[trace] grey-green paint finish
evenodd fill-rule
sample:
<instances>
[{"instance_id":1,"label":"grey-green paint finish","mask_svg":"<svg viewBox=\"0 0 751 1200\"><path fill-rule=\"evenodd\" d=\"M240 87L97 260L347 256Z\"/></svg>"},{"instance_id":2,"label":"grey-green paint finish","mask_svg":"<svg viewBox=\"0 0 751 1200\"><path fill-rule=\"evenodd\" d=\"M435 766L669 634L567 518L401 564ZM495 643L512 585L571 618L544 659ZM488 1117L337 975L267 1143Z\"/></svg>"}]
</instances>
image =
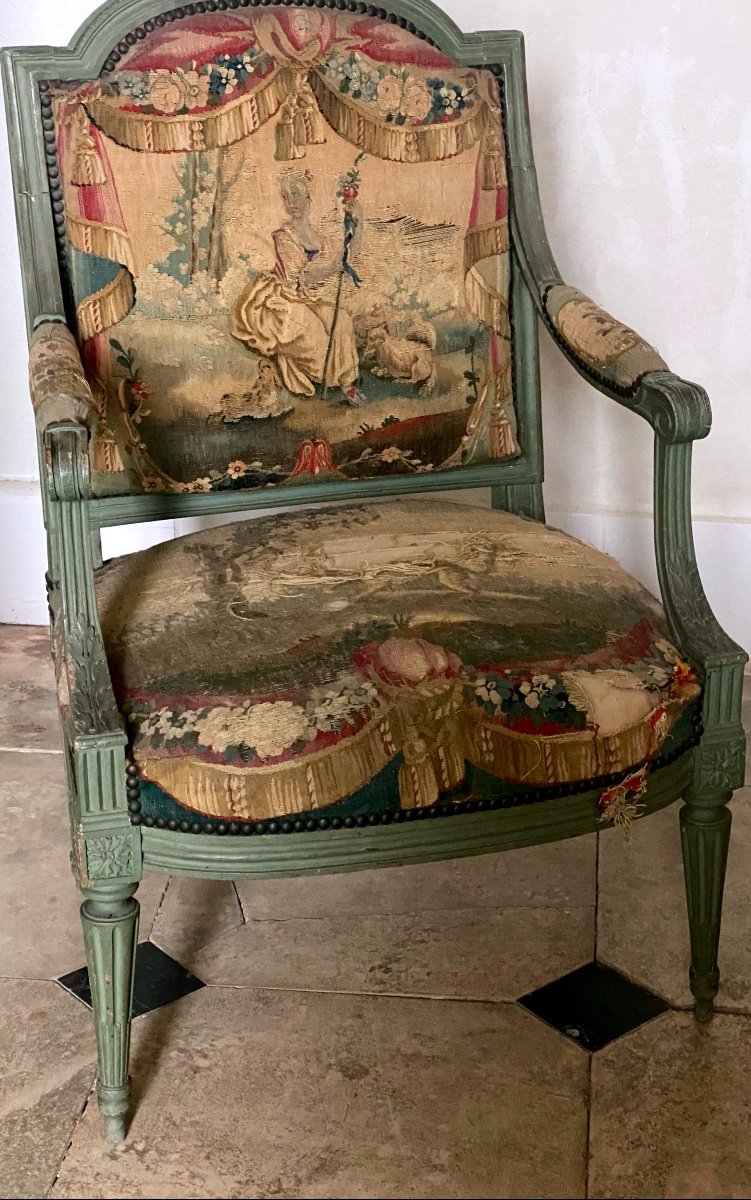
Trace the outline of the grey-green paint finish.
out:
<instances>
[{"instance_id":1,"label":"grey-green paint finish","mask_svg":"<svg viewBox=\"0 0 751 1200\"><path fill-rule=\"evenodd\" d=\"M130 994L138 910L132 897L143 870L231 878L352 870L475 854L574 836L598 828L597 792L511 809L424 822L279 837L215 838L131 827L127 810L124 733L109 679L93 589L100 526L277 506L279 493L91 498L88 480L88 431L70 422L48 427L40 440L40 464L49 553L50 611L55 626L58 666L72 680L72 702L63 717L75 874L86 899L82 916L93 987L100 1065L100 1101L108 1137L122 1138L125 1127ZM655 432L655 545L661 592L673 639L704 679L703 736L698 747L650 777L645 813L685 797L681 818L692 950L691 982L699 1020L708 1019L717 987L717 947L730 818L727 802L743 781L745 743L740 721L743 651L721 630L706 600L696 564L690 517L691 443L709 433L710 411L705 391L667 371L648 375L628 394L612 390L591 370L572 358L573 365L591 384L647 420ZM505 90L511 198L515 378L522 454L509 463L418 477L285 489L284 502L290 504L490 485L494 506L543 520L543 468L537 336L538 313L549 329L543 303L546 287L562 281L545 236L530 139L522 35L516 32L465 34L429 0L393 0L385 10L411 21L459 64L500 66ZM65 317L47 175L37 83L47 78L86 78L97 74L113 46L140 23L169 10L166 0L109 0L79 30L68 49L24 48L3 51L3 67L28 330Z\"/></svg>"}]
</instances>

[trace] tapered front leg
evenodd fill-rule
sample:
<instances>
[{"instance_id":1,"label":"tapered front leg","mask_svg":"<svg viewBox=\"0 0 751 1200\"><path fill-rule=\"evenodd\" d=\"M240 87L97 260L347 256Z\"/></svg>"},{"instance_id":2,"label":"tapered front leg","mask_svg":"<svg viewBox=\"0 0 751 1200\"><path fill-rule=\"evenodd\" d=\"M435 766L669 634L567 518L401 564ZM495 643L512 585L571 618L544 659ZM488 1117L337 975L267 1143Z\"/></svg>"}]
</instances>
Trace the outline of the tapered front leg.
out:
<instances>
[{"instance_id":1,"label":"tapered front leg","mask_svg":"<svg viewBox=\"0 0 751 1200\"><path fill-rule=\"evenodd\" d=\"M700 1022L710 1021L713 1011L713 1001L719 987L718 952L724 883L732 815L726 806L732 792L704 796L690 796L680 813L680 821L691 944L690 986L695 1000L695 1018Z\"/></svg>"},{"instance_id":2,"label":"tapered front leg","mask_svg":"<svg viewBox=\"0 0 751 1200\"><path fill-rule=\"evenodd\" d=\"M81 910L96 1032L99 1068L97 1094L108 1141L122 1141L125 1136L129 1091L128 1070L134 971L139 919L139 905L133 897L137 884L114 883L84 890L85 899Z\"/></svg>"}]
</instances>

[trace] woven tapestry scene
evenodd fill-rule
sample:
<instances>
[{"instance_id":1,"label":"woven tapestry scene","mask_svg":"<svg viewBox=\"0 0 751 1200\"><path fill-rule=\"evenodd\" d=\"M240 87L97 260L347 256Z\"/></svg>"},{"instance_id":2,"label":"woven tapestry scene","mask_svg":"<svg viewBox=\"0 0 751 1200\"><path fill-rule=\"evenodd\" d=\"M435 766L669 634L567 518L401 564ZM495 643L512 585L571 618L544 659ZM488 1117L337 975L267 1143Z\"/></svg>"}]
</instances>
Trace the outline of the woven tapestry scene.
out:
<instances>
[{"instance_id":1,"label":"woven tapestry scene","mask_svg":"<svg viewBox=\"0 0 751 1200\"><path fill-rule=\"evenodd\" d=\"M124 57L116 72L90 83L52 83L59 167L65 189L68 287L94 407L92 459L94 494L213 491L419 473L509 458L518 452L512 390L506 164L500 92L491 72L457 67L436 49L400 28L373 18L273 6L260 12L208 13L156 31Z\"/></svg>"},{"instance_id":2,"label":"woven tapestry scene","mask_svg":"<svg viewBox=\"0 0 751 1200\"><path fill-rule=\"evenodd\" d=\"M635 814L650 769L667 750L685 747L693 731L691 716L700 686L667 638L661 606L613 560L560 532L520 517L445 501L399 500L278 515L202 531L113 561L97 571L97 598L116 695L127 720L145 816L181 822L194 815L235 824L316 813L338 820L438 806L445 812L471 796L503 797L508 803L548 797L556 784L580 791L600 781L603 818L620 822Z\"/></svg>"}]
</instances>

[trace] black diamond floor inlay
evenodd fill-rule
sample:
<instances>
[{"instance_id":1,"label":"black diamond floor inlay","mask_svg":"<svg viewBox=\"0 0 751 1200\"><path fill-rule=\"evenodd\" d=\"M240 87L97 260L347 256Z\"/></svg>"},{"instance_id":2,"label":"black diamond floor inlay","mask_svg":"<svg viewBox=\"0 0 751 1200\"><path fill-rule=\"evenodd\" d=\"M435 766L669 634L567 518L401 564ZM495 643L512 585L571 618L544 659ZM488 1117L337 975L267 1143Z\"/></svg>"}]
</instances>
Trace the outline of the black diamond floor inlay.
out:
<instances>
[{"instance_id":1,"label":"black diamond floor inlay","mask_svg":"<svg viewBox=\"0 0 751 1200\"><path fill-rule=\"evenodd\" d=\"M155 945L147 940L137 945L132 1016L138 1017L183 997L205 986L203 982ZM91 992L87 968L85 966L58 978L58 982L91 1008Z\"/></svg>"},{"instance_id":2,"label":"black diamond floor inlay","mask_svg":"<svg viewBox=\"0 0 751 1200\"><path fill-rule=\"evenodd\" d=\"M597 963L592 962L520 998L520 1004L587 1050L596 1051L669 1009L669 1005L656 995L633 983L618 972Z\"/></svg>"}]
</instances>

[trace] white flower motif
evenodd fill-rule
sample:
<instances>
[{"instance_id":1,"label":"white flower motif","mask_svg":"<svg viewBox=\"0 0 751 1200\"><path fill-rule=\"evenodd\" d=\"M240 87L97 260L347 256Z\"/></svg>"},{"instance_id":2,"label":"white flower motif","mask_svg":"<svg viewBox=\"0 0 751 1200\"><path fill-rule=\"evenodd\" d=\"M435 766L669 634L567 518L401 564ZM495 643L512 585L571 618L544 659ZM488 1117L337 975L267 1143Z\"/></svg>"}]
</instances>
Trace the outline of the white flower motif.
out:
<instances>
[{"instance_id":1,"label":"white flower motif","mask_svg":"<svg viewBox=\"0 0 751 1200\"><path fill-rule=\"evenodd\" d=\"M158 733L165 737L173 733L173 715L170 709L165 708L150 713L141 725L141 731L144 736L150 737Z\"/></svg>"},{"instance_id":2,"label":"white flower motif","mask_svg":"<svg viewBox=\"0 0 751 1200\"><path fill-rule=\"evenodd\" d=\"M215 707L208 710L207 714L197 723L198 743L222 754L231 745L236 745L247 741L245 734L247 714L243 708Z\"/></svg>"},{"instance_id":3,"label":"white flower motif","mask_svg":"<svg viewBox=\"0 0 751 1200\"><path fill-rule=\"evenodd\" d=\"M180 715L174 718L175 721L179 728L181 734L194 730L199 720L199 710L187 710Z\"/></svg>"},{"instance_id":4,"label":"white flower motif","mask_svg":"<svg viewBox=\"0 0 751 1200\"><path fill-rule=\"evenodd\" d=\"M328 687L315 689L309 698L306 709L311 725L320 731L329 731L336 730L359 713L370 711L379 705L379 695L373 684L368 681L364 681L357 675L344 675Z\"/></svg>"},{"instance_id":5,"label":"white flower motif","mask_svg":"<svg viewBox=\"0 0 751 1200\"><path fill-rule=\"evenodd\" d=\"M537 692L532 691L525 695L525 705L531 709L536 709L540 703L540 698Z\"/></svg>"},{"instance_id":6,"label":"white flower motif","mask_svg":"<svg viewBox=\"0 0 751 1200\"><path fill-rule=\"evenodd\" d=\"M311 729L304 709L289 701L265 702L254 706L247 712L244 739L250 745L254 747L259 757L263 759L278 757L296 741L310 739Z\"/></svg>"}]
</instances>

